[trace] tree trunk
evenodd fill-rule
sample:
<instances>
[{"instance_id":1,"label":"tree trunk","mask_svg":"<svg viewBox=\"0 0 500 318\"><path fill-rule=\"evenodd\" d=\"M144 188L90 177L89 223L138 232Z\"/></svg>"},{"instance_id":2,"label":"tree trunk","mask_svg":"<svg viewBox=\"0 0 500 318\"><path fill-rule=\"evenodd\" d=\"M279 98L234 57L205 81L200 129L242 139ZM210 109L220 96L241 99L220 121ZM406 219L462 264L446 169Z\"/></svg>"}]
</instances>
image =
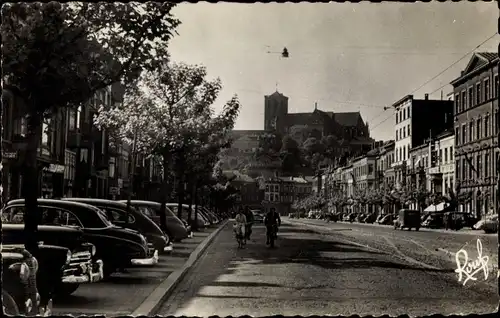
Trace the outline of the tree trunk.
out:
<instances>
[{"instance_id":1,"label":"tree trunk","mask_svg":"<svg viewBox=\"0 0 500 318\"><path fill-rule=\"evenodd\" d=\"M37 200L40 194L38 175L39 171L37 163L37 154L39 143L41 139L42 115L36 114L31 114L27 119L27 126L26 149L22 172L22 195L25 200L24 218L25 224L24 228L25 248L30 252L34 254L38 252L38 226L41 220L41 215L37 204Z\"/></svg>"},{"instance_id":2,"label":"tree trunk","mask_svg":"<svg viewBox=\"0 0 500 318\"><path fill-rule=\"evenodd\" d=\"M190 176L188 186L191 191L190 192L189 200L188 217L188 223L192 224L192 228L195 232L197 230L196 221L194 222L192 222L193 217L192 216L192 211L194 196L194 183L192 180L192 176Z\"/></svg>"},{"instance_id":3,"label":"tree trunk","mask_svg":"<svg viewBox=\"0 0 500 318\"><path fill-rule=\"evenodd\" d=\"M196 180L194 183L194 192L193 190L194 198L195 210L194 223L197 227L198 221L198 203L199 205L198 190L199 182L196 178Z\"/></svg>"},{"instance_id":4,"label":"tree trunk","mask_svg":"<svg viewBox=\"0 0 500 318\"><path fill-rule=\"evenodd\" d=\"M168 179L170 168L169 170L169 165L170 161L168 155L163 155L163 171L164 169L162 184L162 189L160 193L160 204L161 202L160 211L160 227L165 233L167 228L166 225L166 208L167 194L169 194L170 193L168 184L169 178Z\"/></svg>"},{"instance_id":5,"label":"tree trunk","mask_svg":"<svg viewBox=\"0 0 500 318\"><path fill-rule=\"evenodd\" d=\"M182 211L184 200L185 191L184 188L184 164L185 166L183 155L182 153L178 158L177 176L178 200L178 217L182 219ZM189 224L189 219L188 222Z\"/></svg>"}]
</instances>

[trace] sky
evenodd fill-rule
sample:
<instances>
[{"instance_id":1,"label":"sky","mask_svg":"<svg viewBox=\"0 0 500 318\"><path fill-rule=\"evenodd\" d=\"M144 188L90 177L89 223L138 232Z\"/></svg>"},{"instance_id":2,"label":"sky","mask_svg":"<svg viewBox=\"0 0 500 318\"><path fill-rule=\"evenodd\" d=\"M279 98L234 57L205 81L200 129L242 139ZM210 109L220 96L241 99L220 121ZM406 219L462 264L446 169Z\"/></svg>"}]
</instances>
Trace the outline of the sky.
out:
<instances>
[{"instance_id":1,"label":"sky","mask_svg":"<svg viewBox=\"0 0 500 318\"><path fill-rule=\"evenodd\" d=\"M466 66L472 54L465 54L496 33L499 13L496 2L368 3L357 4L345 3L322 4L318 3L255 4L218 3L181 3L172 12L182 23L177 30L179 34L170 41L171 61L205 65L209 78L220 77L224 87L215 105L217 111L236 93L239 97L242 107L235 129L263 129L264 113L264 95L269 95L277 90L289 97L289 112L312 112L316 101L320 110L339 112L360 111L363 119L369 123L372 137L378 140L394 139L394 113L392 109L383 110L409 93L420 99L428 92L431 99L441 99L441 89L444 97L453 90L450 83ZM476 50L498 52L498 34ZM426 85L421 86L463 57L463 59ZM279 54L285 46L291 56L284 60Z\"/></svg>"}]
</instances>

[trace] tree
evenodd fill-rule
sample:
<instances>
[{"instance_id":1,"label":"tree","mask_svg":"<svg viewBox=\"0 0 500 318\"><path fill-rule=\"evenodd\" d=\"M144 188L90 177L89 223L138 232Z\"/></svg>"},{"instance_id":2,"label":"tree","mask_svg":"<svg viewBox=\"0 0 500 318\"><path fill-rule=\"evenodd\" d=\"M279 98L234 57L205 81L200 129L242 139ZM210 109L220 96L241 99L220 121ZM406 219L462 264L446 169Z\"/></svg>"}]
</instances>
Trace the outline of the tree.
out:
<instances>
[{"instance_id":1,"label":"tree","mask_svg":"<svg viewBox=\"0 0 500 318\"><path fill-rule=\"evenodd\" d=\"M288 135L285 135L282 140L282 146L280 151L280 155L282 162L282 168L283 172L288 173L292 173L296 171L298 167L302 166L301 154L300 150L299 145L295 139Z\"/></svg>"},{"instance_id":2,"label":"tree","mask_svg":"<svg viewBox=\"0 0 500 318\"><path fill-rule=\"evenodd\" d=\"M37 183L38 172L36 154L41 134L41 127L43 120L63 107L74 107L86 101L97 91L117 82L129 83L133 79L144 69L154 70L168 56L167 45L173 33L180 22L171 15L171 9L176 5L170 2L137 4L138 3L67 3L63 4L55 2L46 3L10 3L2 6L3 24L2 22L4 88L11 90L22 99L26 114L27 128L25 160L23 164L23 195L26 201L25 230L25 245L28 250L35 251L39 248L37 233L40 216L37 205Z\"/></svg>"}]
</instances>

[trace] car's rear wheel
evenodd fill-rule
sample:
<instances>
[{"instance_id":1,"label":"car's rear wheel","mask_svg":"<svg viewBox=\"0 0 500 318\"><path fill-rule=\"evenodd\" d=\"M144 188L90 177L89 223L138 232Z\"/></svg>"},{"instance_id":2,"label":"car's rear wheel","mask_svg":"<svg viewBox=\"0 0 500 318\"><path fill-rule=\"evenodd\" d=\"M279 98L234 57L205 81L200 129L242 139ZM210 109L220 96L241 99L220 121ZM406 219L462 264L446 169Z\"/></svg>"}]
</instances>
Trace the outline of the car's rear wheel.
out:
<instances>
[{"instance_id":1,"label":"car's rear wheel","mask_svg":"<svg viewBox=\"0 0 500 318\"><path fill-rule=\"evenodd\" d=\"M3 313L4 315L19 316L20 314L18 307L14 300L7 291L6 291L2 289L2 295Z\"/></svg>"}]
</instances>

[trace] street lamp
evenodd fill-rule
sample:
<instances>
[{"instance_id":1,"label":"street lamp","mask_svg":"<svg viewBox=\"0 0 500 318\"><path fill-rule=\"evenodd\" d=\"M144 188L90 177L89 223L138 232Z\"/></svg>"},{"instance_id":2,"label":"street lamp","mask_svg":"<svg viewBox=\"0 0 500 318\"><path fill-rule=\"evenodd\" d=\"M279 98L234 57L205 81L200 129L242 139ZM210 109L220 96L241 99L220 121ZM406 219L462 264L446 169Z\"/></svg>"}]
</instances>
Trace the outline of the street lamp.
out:
<instances>
[{"instance_id":1,"label":"street lamp","mask_svg":"<svg viewBox=\"0 0 500 318\"><path fill-rule=\"evenodd\" d=\"M287 48L285 46L281 52L271 51L268 50L267 53L270 54L281 54L281 57L284 58L289 58L289 53Z\"/></svg>"}]
</instances>

